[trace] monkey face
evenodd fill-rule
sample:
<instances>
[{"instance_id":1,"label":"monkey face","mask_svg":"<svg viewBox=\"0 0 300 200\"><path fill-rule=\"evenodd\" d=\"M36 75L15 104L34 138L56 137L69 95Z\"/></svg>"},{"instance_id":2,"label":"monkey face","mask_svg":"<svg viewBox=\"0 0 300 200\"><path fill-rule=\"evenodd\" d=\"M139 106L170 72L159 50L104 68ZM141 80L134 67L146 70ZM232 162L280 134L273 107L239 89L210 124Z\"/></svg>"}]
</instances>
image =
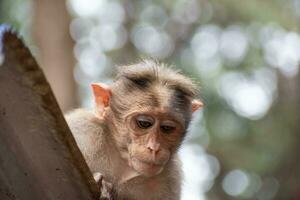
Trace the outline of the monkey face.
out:
<instances>
[{"instance_id":1,"label":"monkey face","mask_svg":"<svg viewBox=\"0 0 300 200\"><path fill-rule=\"evenodd\" d=\"M93 88L97 110L98 117L105 120L110 128L119 151L122 157L127 160L130 166L139 173L146 176L153 176L159 174L164 168L180 144L183 139L193 113L203 105L201 101L194 99L196 92L196 88L192 81L180 73L176 71L154 62L143 62L136 65L122 67L119 71L116 80L110 87L106 87L100 84L94 84Z\"/></svg>"},{"instance_id":2,"label":"monkey face","mask_svg":"<svg viewBox=\"0 0 300 200\"><path fill-rule=\"evenodd\" d=\"M172 154L178 147L184 136L184 124L181 120L174 116L169 115L169 113L156 111L150 111L152 112L137 113L129 116L127 120L129 125L128 129L130 133L130 142L128 145L128 161L130 166L139 173L145 176L153 176L158 174L163 171L164 167L168 162Z\"/></svg>"}]
</instances>

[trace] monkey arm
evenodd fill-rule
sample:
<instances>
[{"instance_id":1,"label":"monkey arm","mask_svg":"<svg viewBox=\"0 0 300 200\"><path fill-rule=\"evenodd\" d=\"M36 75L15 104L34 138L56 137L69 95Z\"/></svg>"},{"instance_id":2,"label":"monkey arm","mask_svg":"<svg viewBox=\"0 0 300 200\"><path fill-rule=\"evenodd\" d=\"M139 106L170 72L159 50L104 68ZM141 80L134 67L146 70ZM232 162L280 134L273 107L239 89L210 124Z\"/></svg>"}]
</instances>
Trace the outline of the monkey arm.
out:
<instances>
[{"instance_id":1,"label":"monkey arm","mask_svg":"<svg viewBox=\"0 0 300 200\"><path fill-rule=\"evenodd\" d=\"M92 112L83 109L79 109L70 113L65 116L67 122L73 134L77 144L82 152L90 169L93 173L95 179L98 185L100 191L100 200L116 200L116 193L112 183L107 181L106 177L108 176L106 171L101 169L103 165L107 165L105 159L102 158L106 157L100 153L104 147L107 142L105 136L103 135L104 129L101 121L97 118L96 118Z\"/></svg>"}]
</instances>

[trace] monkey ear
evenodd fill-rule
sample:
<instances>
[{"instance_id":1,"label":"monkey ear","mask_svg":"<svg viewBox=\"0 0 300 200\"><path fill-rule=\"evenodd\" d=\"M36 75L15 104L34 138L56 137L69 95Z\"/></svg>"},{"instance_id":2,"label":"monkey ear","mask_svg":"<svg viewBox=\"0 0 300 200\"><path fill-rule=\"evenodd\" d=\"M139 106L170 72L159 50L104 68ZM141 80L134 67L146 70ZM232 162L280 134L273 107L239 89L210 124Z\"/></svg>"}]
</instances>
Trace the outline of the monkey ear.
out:
<instances>
[{"instance_id":1,"label":"monkey ear","mask_svg":"<svg viewBox=\"0 0 300 200\"><path fill-rule=\"evenodd\" d=\"M105 108L109 106L110 96L111 98L111 92L110 88L106 85L101 83L92 83L91 86L93 91L96 107L96 114L99 118L103 118L104 114Z\"/></svg>"},{"instance_id":2,"label":"monkey ear","mask_svg":"<svg viewBox=\"0 0 300 200\"><path fill-rule=\"evenodd\" d=\"M203 107L204 106L203 102L197 99L194 99L192 102L192 112L194 112L198 110L198 109Z\"/></svg>"}]
</instances>

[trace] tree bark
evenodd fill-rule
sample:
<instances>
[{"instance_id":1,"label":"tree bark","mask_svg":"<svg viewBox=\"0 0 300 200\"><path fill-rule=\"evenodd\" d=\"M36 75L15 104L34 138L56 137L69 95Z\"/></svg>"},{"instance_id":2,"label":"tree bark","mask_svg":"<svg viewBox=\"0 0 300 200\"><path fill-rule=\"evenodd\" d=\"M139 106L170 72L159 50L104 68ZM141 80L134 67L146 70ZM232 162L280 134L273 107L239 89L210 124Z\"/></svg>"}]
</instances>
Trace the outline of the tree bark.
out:
<instances>
[{"instance_id":1,"label":"tree bark","mask_svg":"<svg viewBox=\"0 0 300 200\"><path fill-rule=\"evenodd\" d=\"M0 98L0 200L9 200L92 200L99 197L99 189L71 133L59 108L51 89L39 67L27 48L23 44L21 40L17 38L16 34L11 31L6 27L0 26L0 89L1 93Z\"/></svg>"}]
</instances>

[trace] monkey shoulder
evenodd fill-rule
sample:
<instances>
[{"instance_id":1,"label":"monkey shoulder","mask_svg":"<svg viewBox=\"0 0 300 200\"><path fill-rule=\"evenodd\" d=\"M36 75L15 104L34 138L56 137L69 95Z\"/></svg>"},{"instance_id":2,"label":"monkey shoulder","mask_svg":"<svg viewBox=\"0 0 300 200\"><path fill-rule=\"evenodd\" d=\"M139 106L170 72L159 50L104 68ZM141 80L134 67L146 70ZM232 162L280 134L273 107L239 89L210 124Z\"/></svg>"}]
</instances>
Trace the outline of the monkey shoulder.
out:
<instances>
[{"instance_id":1,"label":"monkey shoulder","mask_svg":"<svg viewBox=\"0 0 300 200\"><path fill-rule=\"evenodd\" d=\"M103 132L105 131L105 127L103 122L95 116L95 114L91 111L84 109L77 109L65 115L65 118L70 128L73 135L84 134L89 136L90 135L94 135L94 134L99 136L104 135Z\"/></svg>"},{"instance_id":2,"label":"monkey shoulder","mask_svg":"<svg viewBox=\"0 0 300 200\"><path fill-rule=\"evenodd\" d=\"M103 153L103 149L106 149L107 141L106 134L106 128L103 122L96 117L93 112L88 110L82 109L77 109L65 115L65 118L74 137L79 148L83 154L88 164L92 171L98 170L96 166L100 166L101 162L103 162L104 157Z\"/></svg>"}]
</instances>

